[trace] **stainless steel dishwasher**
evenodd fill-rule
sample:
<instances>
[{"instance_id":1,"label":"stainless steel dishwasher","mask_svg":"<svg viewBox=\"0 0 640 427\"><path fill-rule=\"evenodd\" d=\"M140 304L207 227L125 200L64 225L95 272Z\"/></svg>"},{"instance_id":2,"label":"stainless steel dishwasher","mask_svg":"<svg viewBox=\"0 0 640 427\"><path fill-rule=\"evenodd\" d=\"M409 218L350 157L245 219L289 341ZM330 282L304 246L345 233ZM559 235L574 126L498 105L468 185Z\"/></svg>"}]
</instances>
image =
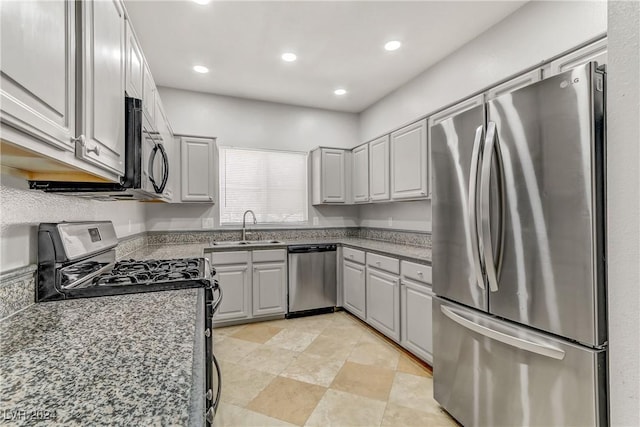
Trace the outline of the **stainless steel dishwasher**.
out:
<instances>
[{"instance_id":1,"label":"stainless steel dishwasher","mask_svg":"<svg viewBox=\"0 0 640 427\"><path fill-rule=\"evenodd\" d=\"M314 244L312 245L297 245L288 247L288 312L286 317L294 317L334 311L336 305L337 287L336 254L336 244Z\"/></svg>"}]
</instances>

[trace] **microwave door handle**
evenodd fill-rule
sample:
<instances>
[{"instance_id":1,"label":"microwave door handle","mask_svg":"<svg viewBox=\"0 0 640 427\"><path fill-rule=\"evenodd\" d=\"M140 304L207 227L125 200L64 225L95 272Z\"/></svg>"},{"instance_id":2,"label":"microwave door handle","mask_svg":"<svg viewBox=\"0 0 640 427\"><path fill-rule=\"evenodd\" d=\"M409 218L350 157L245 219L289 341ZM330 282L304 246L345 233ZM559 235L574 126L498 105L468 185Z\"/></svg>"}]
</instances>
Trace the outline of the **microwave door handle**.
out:
<instances>
[{"instance_id":1,"label":"microwave door handle","mask_svg":"<svg viewBox=\"0 0 640 427\"><path fill-rule=\"evenodd\" d=\"M148 175L151 182L156 193L161 193L160 189L155 180L154 173L154 168L155 158L159 148L158 149L158 144L155 144L153 149L152 150L149 160L149 168Z\"/></svg>"},{"instance_id":2,"label":"microwave door handle","mask_svg":"<svg viewBox=\"0 0 640 427\"><path fill-rule=\"evenodd\" d=\"M162 156L163 162L163 178L161 184L159 188L159 193L163 193L168 182L169 174L169 163L167 154L163 144L161 143L157 143Z\"/></svg>"}]
</instances>

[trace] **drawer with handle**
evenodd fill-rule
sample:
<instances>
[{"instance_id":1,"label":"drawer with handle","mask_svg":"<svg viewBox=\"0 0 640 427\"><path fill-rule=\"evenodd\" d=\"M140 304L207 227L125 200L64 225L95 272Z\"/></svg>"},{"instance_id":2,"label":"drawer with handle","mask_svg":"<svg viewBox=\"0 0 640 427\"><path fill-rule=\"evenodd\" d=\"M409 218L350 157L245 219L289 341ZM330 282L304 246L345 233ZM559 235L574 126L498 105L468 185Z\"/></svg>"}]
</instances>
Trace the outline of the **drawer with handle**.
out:
<instances>
[{"instance_id":1,"label":"drawer with handle","mask_svg":"<svg viewBox=\"0 0 640 427\"><path fill-rule=\"evenodd\" d=\"M366 263L365 262L365 252L363 251L358 250L346 247L343 247L343 258L348 260L362 264Z\"/></svg>"},{"instance_id":2,"label":"drawer with handle","mask_svg":"<svg viewBox=\"0 0 640 427\"><path fill-rule=\"evenodd\" d=\"M210 252L211 262L214 268L219 265L236 264L244 264L249 262L250 256L250 252L246 251L232 251L228 252Z\"/></svg>"},{"instance_id":3,"label":"drawer with handle","mask_svg":"<svg viewBox=\"0 0 640 427\"><path fill-rule=\"evenodd\" d=\"M401 261L401 273L402 277L416 281L425 283L430 284L432 283L432 273L431 266L423 265L407 261Z\"/></svg>"},{"instance_id":4,"label":"drawer with handle","mask_svg":"<svg viewBox=\"0 0 640 427\"><path fill-rule=\"evenodd\" d=\"M399 274L399 260L392 258L384 256L371 253L367 253L366 256L367 261L367 265L382 270L395 274Z\"/></svg>"}]
</instances>

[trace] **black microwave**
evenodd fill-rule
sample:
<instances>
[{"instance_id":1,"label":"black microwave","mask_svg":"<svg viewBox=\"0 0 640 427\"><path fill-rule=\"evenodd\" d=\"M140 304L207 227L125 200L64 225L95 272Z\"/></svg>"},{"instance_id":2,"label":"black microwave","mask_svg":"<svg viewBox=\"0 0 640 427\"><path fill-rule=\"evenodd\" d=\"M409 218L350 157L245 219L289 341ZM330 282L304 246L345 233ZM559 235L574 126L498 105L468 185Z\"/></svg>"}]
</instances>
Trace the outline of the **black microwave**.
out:
<instances>
[{"instance_id":1,"label":"black microwave","mask_svg":"<svg viewBox=\"0 0 640 427\"><path fill-rule=\"evenodd\" d=\"M29 181L30 188L52 193L58 193L101 200L144 200L161 198L164 192L169 178L169 161L162 137L151 125L143 113L141 99L125 97L125 164L124 173L119 182L113 183L88 182L48 181Z\"/></svg>"}]
</instances>

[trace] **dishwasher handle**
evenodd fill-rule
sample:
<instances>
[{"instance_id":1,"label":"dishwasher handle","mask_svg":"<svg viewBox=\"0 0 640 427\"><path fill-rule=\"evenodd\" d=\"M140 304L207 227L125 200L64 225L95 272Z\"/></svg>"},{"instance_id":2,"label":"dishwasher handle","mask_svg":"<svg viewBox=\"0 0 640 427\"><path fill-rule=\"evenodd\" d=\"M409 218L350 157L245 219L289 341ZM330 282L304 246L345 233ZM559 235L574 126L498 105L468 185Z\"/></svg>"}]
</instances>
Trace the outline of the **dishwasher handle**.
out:
<instances>
[{"instance_id":1,"label":"dishwasher handle","mask_svg":"<svg viewBox=\"0 0 640 427\"><path fill-rule=\"evenodd\" d=\"M315 244L311 245L297 245L288 247L288 253L306 253L325 252L336 251L337 247L337 244Z\"/></svg>"}]
</instances>

